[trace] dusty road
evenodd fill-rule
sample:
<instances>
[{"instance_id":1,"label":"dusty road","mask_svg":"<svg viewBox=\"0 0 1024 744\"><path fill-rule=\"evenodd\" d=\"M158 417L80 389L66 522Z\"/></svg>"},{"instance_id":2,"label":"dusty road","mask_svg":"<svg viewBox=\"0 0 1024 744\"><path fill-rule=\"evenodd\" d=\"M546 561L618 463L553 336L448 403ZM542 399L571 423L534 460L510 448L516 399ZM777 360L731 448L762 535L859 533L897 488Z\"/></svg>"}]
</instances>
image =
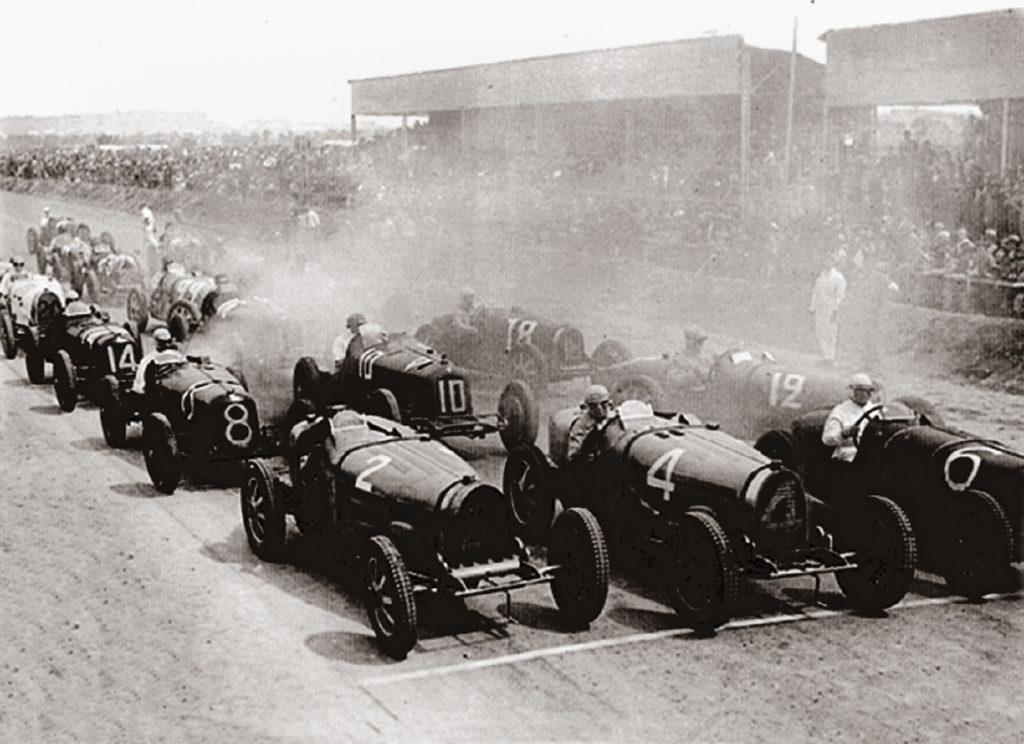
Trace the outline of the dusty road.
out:
<instances>
[{"instance_id":1,"label":"dusty road","mask_svg":"<svg viewBox=\"0 0 1024 744\"><path fill-rule=\"evenodd\" d=\"M0 361L0 504L6 517L0 537L0 742L230 741L277 742L400 741L915 741L1016 742L1024 736L1024 617L1019 593L971 605L947 594L934 578L920 573L911 595L882 619L848 614L831 579L824 584L825 608L812 606L809 580L747 587L740 616L713 638L699 639L680 629L652 582L616 571L606 612L587 633L569 634L559 628L549 594L543 588L513 596L513 625L504 620L497 597L475 601L465 617L424 618L423 640L406 661L397 665L378 654L356 591L344 572L317 559L299 537L290 541L288 562L264 565L249 553L240 522L237 492L187 482L174 496L159 496L150 485L139 452L106 449L94 406L59 414L51 386L30 386L21 360ZM1024 408L1019 398L965 388L942 379L912 378L925 394L943 402L955 423L1023 445L1018 430ZM669 310L654 302L601 327L595 311L549 295L542 309L577 319L589 340L606 331L632 340L638 353L660 350L654 328L664 329ZM0 193L3 253L22 249L25 228L37 219L43 200ZM77 205L72 212L111 229L136 229L135 216ZM485 479L498 483L502 462L498 446L486 445L470 451ZM578 396L580 382L555 386L545 411ZM523 285L523 303L539 300L539 290Z\"/></svg>"}]
</instances>

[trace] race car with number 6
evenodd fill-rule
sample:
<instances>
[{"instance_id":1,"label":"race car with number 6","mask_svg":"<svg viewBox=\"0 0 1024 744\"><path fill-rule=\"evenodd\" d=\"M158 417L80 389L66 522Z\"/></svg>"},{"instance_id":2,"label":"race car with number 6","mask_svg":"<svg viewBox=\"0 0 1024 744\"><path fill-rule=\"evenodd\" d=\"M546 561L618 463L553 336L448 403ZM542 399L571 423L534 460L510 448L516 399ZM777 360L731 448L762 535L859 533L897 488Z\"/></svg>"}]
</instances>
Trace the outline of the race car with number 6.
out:
<instances>
[{"instance_id":1,"label":"race car with number 6","mask_svg":"<svg viewBox=\"0 0 1024 744\"><path fill-rule=\"evenodd\" d=\"M536 447L519 447L507 457L503 483L515 521L528 537L544 534L557 505L591 507L611 540L622 545L622 555L642 555L668 589L674 608L685 624L705 633L729 620L736 607L740 577L773 579L833 573L849 604L856 610L878 612L898 602L908 590L915 568L915 542L905 513L889 499L874 496L852 509L831 509L805 494L798 475L715 427L692 423L684 416L660 417L644 402L628 401L585 438L580 455L570 461L567 456L568 431L581 412L578 408L555 412L549 424L549 458Z\"/></svg>"},{"instance_id":2,"label":"race car with number 6","mask_svg":"<svg viewBox=\"0 0 1024 744\"><path fill-rule=\"evenodd\" d=\"M533 561L523 543L515 538L501 492L482 481L464 460L443 444L394 421L364 414L339 406L301 420L291 429L284 458L251 460L241 492L242 521L251 550L263 560L279 561L285 554L287 514L292 514L302 535L347 564L364 567L366 610L382 651L400 660L417 644L417 598L433 595L458 599L500 592L506 596L506 613L510 612L509 592L535 584L548 584L567 627L583 629L602 612L608 589L608 557L603 535L593 515L585 509L570 509L555 522L546 566Z\"/></svg>"}]
</instances>

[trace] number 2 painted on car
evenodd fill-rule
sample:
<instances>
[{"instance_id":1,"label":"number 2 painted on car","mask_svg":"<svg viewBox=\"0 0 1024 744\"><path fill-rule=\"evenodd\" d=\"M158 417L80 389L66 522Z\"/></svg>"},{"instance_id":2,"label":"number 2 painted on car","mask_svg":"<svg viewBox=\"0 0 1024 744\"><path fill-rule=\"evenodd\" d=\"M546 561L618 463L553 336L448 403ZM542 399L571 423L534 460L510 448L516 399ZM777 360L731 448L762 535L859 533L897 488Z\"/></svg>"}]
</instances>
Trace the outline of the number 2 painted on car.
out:
<instances>
[{"instance_id":1,"label":"number 2 painted on car","mask_svg":"<svg viewBox=\"0 0 1024 744\"><path fill-rule=\"evenodd\" d=\"M803 374L776 372L772 377L769 395L769 406L791 409L800 409L803 405L799 398L802 393L806 379Z\"/></svg>"},{"instance_id":2,"label":"number 2 painted on car","mask_svg":"<svg viewBox=\"0 0 1024 744\"><path fill-rule=\"evenodd\" d=\"M673 448L660 455L651 465L647 471L646 484L661 491L665 502L670 500L671 495L674 491L673 474L678 461L684 451L680 448ZM658 472L664 469L664 478L658 478Z\"/></svg>"},{"instance_id":3,"label":"number 2 painted on car","mask_svg":"<svg viewBox=\"0 0 1024 744\"><path fill-rule=\"evenodd\" d=\"M357 477L355 483L355 487L366 492L372 492L372 484L367 480L369 476L385 467L392 461L391 457L384 455L376 455L368 459L368 467L363 470Z\"/></svg>"}]
</instances>

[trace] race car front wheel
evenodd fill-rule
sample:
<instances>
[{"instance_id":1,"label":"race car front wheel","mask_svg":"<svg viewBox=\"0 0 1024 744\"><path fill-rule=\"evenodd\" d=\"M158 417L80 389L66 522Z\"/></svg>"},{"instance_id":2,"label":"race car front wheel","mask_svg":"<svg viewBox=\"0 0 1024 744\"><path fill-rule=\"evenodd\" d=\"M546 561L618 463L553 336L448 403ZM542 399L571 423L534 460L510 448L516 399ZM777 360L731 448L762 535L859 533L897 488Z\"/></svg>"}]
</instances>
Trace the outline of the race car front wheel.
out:
<instances>
[{"instance_id":1,"label":"race car front wheel","mask_svg":"<svg viewBox=\"0 0 1024 744\"><path fill-rule=\"evenodd\" d=\"M498 433L507 451L521 445L532 445L536 439L539 426L539 407L527 382L519 380L513 380L506 385L499 399L498 414L505 424Z\"/></svg>"},{"instance_id":2,"label":"race car front wheel","mask_svg":"<svg viewBox=\"0 0 1024 744\"><path fill-rule=\"evenodd\" d=\"M671 574L667 577L673 607L684 624L701 634L709 634L730 619L738 600L738 573L728 537L715 517L703 511L688 511L681 517L671 546L671 557L667 565Z\"/></svg>"},{"instance_id":3,"label":"race car front wheel","mask_svg":"<svg viewBox=\"0 0 1024 744\"><path fill-rule=\"evenodd\" d=\"M144 332L147 327L149 319L148 302L143 292L138 289L134 288L129 291L126 302L126 312L127 318L135 323L140 333Z\"/></svg>"},{"instance_id":4,"label":"race car front wheel","mask_svg":"<svg viewBox=\"0 0 1024 744\"><path fill-rule=\"evenodd\" d=\"M54 388L59 407L62 411L70 412L75 409L78 399L75 368L67 351L60 349L54 362Z\"/></svg>"},{"instance_id":5,"label":"race car front wheel","mask_svg":"<svg viewBox=\"0 0 1024 744\"><path fill-rule=\"evenodd\" d=\"M120 400L118 380L112 375L107 375L101 380L100 393L100 419L103 435L108 446L117 449L125 448L127 442L127 430L128 424Z\"/></svg>"},{"instance_id":6,"label":"race car front wheel","mask_svg":"<svg viewBox=\"0 0 1024 744\"><path fill-rule=\"evenodd\" d=\"M603 533L596 517L588 509L573 507L562 512L554 522L549 541L548 564L557 567L551 588L554 599L563 617L571 628L584 629L601 614L607 598L609 575L609 555Z\"/></svg>"},{"instance_id":7,"label":"race car front wheel","mask_svg":"<svg viewBox=\"0 0 1024 744\"><path fill-rule=\"evenodd\" d=\"M851 606L856 610L867 613L879 613L900 601L909 589L916 566L916 540L908 517L896 503L885 497L872 495L856 506L856 512L849 515L846 532L841 535L845 547L853 547L858 568L836 572L836 581Z\"/></svg>"},{"instance_id":8,"label":"race car front wheel","mask_svg":"<svg viewBox=\"0 0 1024 744\"><path fill-rule=\"evenodd\" d=\"M508 500L510 514L515 530L527 540L536 542L546 534L553 518L555 507L551 467L539 449L531 444L514 448L508 455L503 474L503 490Z\"/></svg>"},{"instance_id":9,"label":"race car front wheel","mask_svg":"<svg viewBox=\"0 0 1024 744\"><path fill-rule=\"evenodd\" d=\"M403 660L417 643L417 616L412 585L402 557L392 541L386 536L378 535L371 538L366 563L366 586L365 602L370 621L377 638L378 646L389 656L398 660Z\"/></svg>"},{"instance_id":10,"label":"race car front wheel","mask_svg":"<svg viewBox=\"0 0 1024 744\"><path fill-rule=\"evenodd\" d=\"M153 484L160 493L170 494L174 492L180 481L182 471L176 437L167 418L161 413L150 413L143 422L143 451L146 467Z\"/></svg>"},{"instance_id":11,"label":"race car front wheel","mask_svg":"<svg viewBox=\"0 0 1024 744\"><path fill-rule=\"evenodd\" d=\"M971 489L960 493L953 493L948 497L956 502L944 522L947 566L943 573L949 590L973 600L978 600L985 594L999 590L1012 561L1013 551L1013 532L1005 510L991 495L983 491Z\"/></svg>"},{"instance_id":12,"label":"race car front wheel","mask_svg":"<svg viewBox=\"0 0 1024 744\"><path fill-rule=\"evenodd\" d=\"M285 539L285 507L280 493L275 489L273 474L265 461L258 459L247 462L240 495L242 519L248 543L252 552L262 560L273 562L280 559Z\"/></svg>"},{"instance_id":13,"label":"race car front wheel","mask_svg":"<svg viewBox=\"0 0 1024 744\"><path fill-rule=\"evenodd\" d=\"M37 385L46 383L45 366L45 358L37 342L33 339L27 339L25 360L26 369L30 382Z\"/></svg>"}]
</instances>

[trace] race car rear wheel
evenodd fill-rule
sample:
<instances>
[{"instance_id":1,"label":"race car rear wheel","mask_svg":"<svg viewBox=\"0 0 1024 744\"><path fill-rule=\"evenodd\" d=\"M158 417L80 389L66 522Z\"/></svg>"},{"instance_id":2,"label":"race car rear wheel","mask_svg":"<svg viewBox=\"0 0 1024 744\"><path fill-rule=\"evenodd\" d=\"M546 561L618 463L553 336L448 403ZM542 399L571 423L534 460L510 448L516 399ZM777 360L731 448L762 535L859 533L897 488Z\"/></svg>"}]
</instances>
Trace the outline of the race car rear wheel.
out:
<instances>
[{"instance_id":1,"label":"race car rear wheel","mask_svg":"<svg viewBox=\"0 0 1024 744\"><path fill-rule=\"evenodd\" d=\"M797 440L792 433L784 430L770 430L761 436L754 445L756 449L767 457L781 462L783 466L797 473L802 473L802 460Z\"/></svg>"},{"instance_id":2,"label":"race car rear wheel","mask_svg":"<svg viewBox=\"0 0 1024 744\"><path fill-rule=\"evenodd\" d=\"M520 445L532 445L536 439L539 426L539 407L528 384L520 380L512 380L504 388L498 401L498 413L505 425L499 429L499 435L508 452Z\"/></svg>"},{"instance_id":3,"label":"race car rear wheel","mask_svg":"<svg viewBox=\"0 0 1024 744\"><path fill-rule=\"evenodd\" d=\"M110 447L118 449L126 447L127 442L127 430L128 424L120 401L118 380L112 375L106 375L101 382L100 417L101 426L105 441Z\"/></svg>"},{"instance_id":4,"label":"race car rear wheel","mask_svg":"<svg viewBox=\"0 0 1024 744\"><path fill-rule=\"evenodd\" d=\"M533 343L521 343L516 345L510 350L509 371L509 379L525 380L535 391L542 391L546 388L547 378L547 364L543 354Z\"/></svg>"},{"instance_id":5,"label":"race car rear wheel","mask_svg":"<svg viewBox=\"0 0 1024 744\"><path fill-rule=\"evenodd\" d=\"M603 339L595 348L590 356L590 360L593 366L599 368L605 368L623 362L627 361L633 357L629 350L623 343L613 339Z\"/></svg>"},{"instance_id":6,"label":"race car rear wheel","mask_svg":"<svg viewBox=\"0 0 1024 744\"><path fill-rule=\"evenodd\" d=\"M909 589L916 566L916 542L909 518L896 503L885 497L870 495L856 507L856 512L849 515L843 539L844 547L853 547L857 568L836 573L837 583L851 606L860 612L879 613L900 601Z\"/></svg>"},{"instance_id":7,"label":"race car rear wheel","mask_svg":"<svg viewBox=\"0 0 1024 744\"><path fill-rule=\"evenodd\" d=\"M945 424L944 418L930 402L922 398L915 396L903 396L896 399L894 402L900 403L913 410L915 414L921 416L925 424L943 428Z\"/></svg>"},{"instance_id":8,"label":"race car rear wheel","mask_svg":"<svg viewBox=\"0 0 1024 744\"><path fill-rule=\"evenodd\" d=\"M308 356L303 356L296 363L293 373L293 397L297 400L303 399L311 401L314 405L319 407L322 403L323 393L323 379L325 375L319 368L315 360Z\"/></svg>"},{"instance_id":9,"label":"race car rear wheel","mask_svg":"<svg viewBox=\"0 0 1024 744\"><path fill-rule=\"evenodd\" d=\"M985 594L999 590L1013 556L1013 532L1005 510L991 495L983 491L972 489L949 495L956 503L944 520L947 533L944 543L948 562L943 575L950 590L973 600L978 600Z\"/></svg>"},{"instance_id":10,"label":"race car rear wheel","mask_svg":"<svg viewBox=\"0 0 1024 744\"><path fill-rule=\"evenodd\" d=\"M365 412L371 415L378 416L389 419L398 423L402 423L402 416L400 408L394 393L390 390L386 388L379 388L370 392L365 403Z\"/></svg>"},{"instance_id":11,"label":"race car rear wheel","mask_svg":"<svg viewBox=\"0 0 1024 744\"><path fill-rule=\"evenodd\" d=\"M417 643L417 616L412 585L401 554L389 538L382 535L371 537L366 563L366 589L365 602L371 625L376 635L378 644L383 652L397 660L403 660Z\"/></svg>"},{"instance_id":12,"label":"race car rear wheel","mask_svg":"<svg viewBox=\"0 0 1024 744\"><path fill-rule=\"evenodd\" d=\"M665 395L662 386L654 379L646 375L634 375L616 382L612 387L610 394L614 403L618 405L627 400L637 400L648 403L657 411L665 410Z\"/></svg>"},{"instance_id":13,"label":"race car rear wheel","mask_svg":"<svg viewBox=\"0 0 1024 744\"><path fill-rule=\"evenodd\" d=\"M596 517L587 509L575 507L566 510L559 515L552 528L549 541L548 565L558 567L551 585L552 594L561 614L569 626L575 629L584 629L601 614L607 598L609 575L609 555L603 533Z\"/></svg>"},{"instance_id":14,"label":"race car rear wheel","mask_svg":"<svg viewBox=\"0 0 1024 744\"><path fill-rule=\"evenodd\" d=\"M243 524L250 549L256 556L265 561L274 562L280 559L285 539L285 507L281 494L274 488L274 477L267 463L259 458L247 462L240 495Z\"/></svg>"},{"instance_id":15,"label":"race car rear wheel","mask_svg":"<svg viewBox=\"0 0 1024 744\"><path fill-rule=\"evenodd\" d=\"M171 306L168 312L167 319L167 327L173 338L177 341L182 342L187 340L191 335L198 324L199 319L193 311L187 304L179 302Z\"/></svg>"},{"instance_id":16,"label":"race car rear wheel","mask_svg":"<svg viewBox=\"0 0 1024 744\"><path fill-rule=\"evenodd\" d=\"M26 339L25 361L27 374L31 383L37 385L46 383L45 366L45 358L36 340L30 337Z\"/></svg>"},{"instance_id":17,"label":"race car rear wheel","mask_svg":"<svg viewBox=\"0 0 1024 744\"><path fill-rule=\"evenodd\" d=\"M2 344L4 354L7 359L14 359L17 355L17 346L15 333L11 316L5 311L0 310L0 344Z\"/></svg>"},{"instance_id":18,"label":"race car rear wheel","mask_svg":"<svg viewBox=\"0 0 1024 744\"><path fill-rule=\"evenodd\" d=\"M730 619L738 600L739 579L728 537L715 517L704 511L689 511L682 515L671 545L672 557L669 567L668 586L673 607L683 623L699 633L710 633Z\"/></svg>"},{"instance_id":19,"label":"race car rear wheel","mask_svg":"<svg viewBox=\"0 0 1024 744\"><path fill-rule=\"evenodd\" d=\"M143 292L138 289L134 288L129 291L126 302L126 312L127 318L135 323L140 333L145 331L147 327L149 319L148 302Z\"/></svg>"},{"instance_id":20,"label":"race car rear wheel","mask_svg":"<svg viewBox=\"0 0 1024 744\"><path fill-rule=\"evenodd\" d=\"M54 390L60 409L66 412L72 412L76 407L78 398L75 368L67 351L62 349L58 351L54 364Z\"/></svg>"},{"instance_id":21,"label":"race car rear wheel","mask_svg":"<svg viewBox=\"0 0 1024 744\"><path fill-rule=\"evenodd\" d=\"M143 451L146 467L152 482L158 491L167 494L173 493L180 481L182 470L176 437L167 418L161 413L151 413L143 421Z\"/></svg>"},{"instance_id":22,"label":"race car rear wheel","mask_svg":"<svg viewBox=\"0 0 1024 744\"><path fill-rule=\"evenodd\" d=\"M529 541L539 541L547 532L555 512L555 497L553 491L553 473L543 453L533 445L518 446L510 451L503 472L503 490L508 500L509 511L515 530Z\"/></svg>"}]
</instances>

